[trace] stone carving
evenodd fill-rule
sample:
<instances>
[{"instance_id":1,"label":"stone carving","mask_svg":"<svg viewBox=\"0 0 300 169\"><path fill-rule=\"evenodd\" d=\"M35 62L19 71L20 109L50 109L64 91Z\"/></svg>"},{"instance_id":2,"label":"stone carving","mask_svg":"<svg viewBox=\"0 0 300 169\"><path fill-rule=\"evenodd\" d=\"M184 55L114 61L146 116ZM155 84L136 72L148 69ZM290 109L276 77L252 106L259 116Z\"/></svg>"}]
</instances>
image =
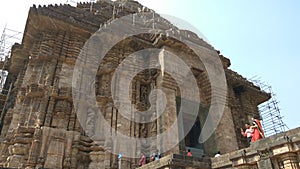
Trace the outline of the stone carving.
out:
<instances>
[{"instance_id":1,"label":"stone carving","mask_svg":"<svg viewBox=\"0 0 300 169\"><path fill-rule=\"evenodd\" d=\"M97 116L95 110L91 109L93 108L88 108L87 112L86 123L86 134L91 137L95 135L96 126Z\"/></svg>"},{"instance_id":2,"label":"stone carving","mask_svg":"<svg viewBox=\"0 0 300 169\"><path fill-rule=\"evenodd\" d=\"M150 90L150 85L145 84L141 84L140 87L140 97L141 109L143 110L147 110L149 107L149 96L150 92L151 88Z\"/></svg>"},{"instance_id":3,"label":"stone carving","mask_svg":"<svg viewBox=\"0 0 300 169\"><path fill-rule=\"evenodd\" d=\"M84 44L91 35L99 29L100 24L104 27L113 19L132 14L146 11L155 12L134 1L104 1L100 0L93 4L93 8L90 12L91 3L81 3L76 7L65 5L33 6L30 10L22 44L13 46L10 65L8 67L8 75L5 87L14 84L13 95L9 100L11 110L3 118L0 138L6 141L0 143L0 167L27 168L94 168L98 167L113 168L116 161L116 156L110 152L118 148L112 130L105 131L100 127L102 123L96 113L97 111L87 106L86 110L86 132L82 128L75 111L76 104L72 97L72 72L77 58ZM240 117L245 107L251 110L257 110L256 99L260 98L260 102L269 98L267 94L259 90L244 78L229 69L229 60L218 54L212 46L199 38L192 32L178 29L165 19L157 17L159 21L155 28L162 30L159 34L138 35L124 40L113 47L104 58L98 69L95 85L98 105L105 117L106 122L113 128L124 134L134 137L155 137L159 133L166 131L177 119L176 97L180 97L180 91L176 82L166 71L162 78L159 70L152 69L141 72L134 78L130 95L134 106L141 111L149 110L150 104L163 104L152 102L156 98L149 98L150 92L158 86L165 89L168 102L165 112L158 118L156 110L150 110L147 117L140 117L154 119L151 123L144 124L130 121L122 116L121 111L116 109L111 94L111 79L115 70L124 58L137 51L147 48L163 48L171 51L183 59L192 70L197 70L197 78L204 107L209 107L211 92L209 79L203 68L202 63L188 47L164 35L166 31L172 32L183 40L200 45L203 49L203 54L208 56L219 57L223 60L229 89L227 110L224 116L226 128L218 127L215 134L203 147L207 155L213 155L217 148L223 153L242 148L247 144L237 144L244 141L234 129L242 127L242 121L246 121L246 117ZM156 149L177 141L165 139L154 142L145 142L132 148L149 156ZM252 90L241 93L241 98L236 98L232 89L241 84ZM126 168L135 168L136 159L132 158L124 161L130 161ZM140 18L139 14L134 14L134 23L139 19L151 23L146 17ZM201 111L199 115L201 123L206 119L205 111ZM179 153L179 145L165 154ZM223 140L231 137L234 144L224 144ZM87 136L94 137L96 134L98 139L97 145ZM261 152L261 158L268 158L265 152ZM152 62L150 55L146 64ZM93 84L93 76L88 81ZM112 15L112 8L116 12ZM237 103L238 99L245 99ZM228 126L228 120L232 123ZM185 149L188 145L182 145ZM175 132L175 136L179 134Z\"/></svg>"},{"instance_id":4,"label":"stone carving","mask_svg":"<svg viewBox=\"0 0 300 169\"><path fill-rule=\"evenodd\" d=\"M273 155L273 151L272 150L267 148L268 149L262 150L258 150L258 154L259 154L261 160L263 160L271 158Z\"/></svg>"}]
</instances>

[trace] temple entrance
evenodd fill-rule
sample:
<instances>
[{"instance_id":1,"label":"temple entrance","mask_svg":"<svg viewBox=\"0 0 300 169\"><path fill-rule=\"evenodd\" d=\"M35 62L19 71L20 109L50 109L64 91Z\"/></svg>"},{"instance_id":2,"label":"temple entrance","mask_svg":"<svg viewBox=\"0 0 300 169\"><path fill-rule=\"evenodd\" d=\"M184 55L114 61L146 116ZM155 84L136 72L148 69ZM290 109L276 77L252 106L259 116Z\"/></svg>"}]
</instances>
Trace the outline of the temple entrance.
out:
<instances>
[{"instance_id":1,"label":"temple entrance","mask_svg":"<svg viewBox=\"0 0 300 169\"><path fill-rule=\"evenodd\" d=\"M202 145L199 143L198 139L200 135L201 131L200 120L199 122L199 117L197 117L196 121L195 121L193 126L186 136L184 140L185 140L185 146L189 147L194 148L202 149ZM189 123L189 121L184 119L185 120L184 123L185 125L185 123Z\"/></svg>"},{"instance_id":2,"label":"temple entrance","mask_svg":"<svg viewBox=\"0 0 300 169\"><path fill-rule=\"evenodd\" d=\"M186 154L187 150L190 149L193 154L193 156L197 156L200 157L204 154L204 150L203 143L200 143L199 140L200 135L201 131L201 125L200 121L199 116L195 117L197 118L195 119L194 115L189 114L189 112L182 112L182 122L183 123L179 124L179 133L183 134L185 135L184 139L180 141L180 150L181 154ZM176 99L176 104L177 114L179 115L180 106L180 102L182 98L178 97ZM193 124L189 131L188 129L192 122ZM184 99L184 101L189 101L185 99ZM199 111L201 110L200 108Z\"/></svg>"}]
</instances>

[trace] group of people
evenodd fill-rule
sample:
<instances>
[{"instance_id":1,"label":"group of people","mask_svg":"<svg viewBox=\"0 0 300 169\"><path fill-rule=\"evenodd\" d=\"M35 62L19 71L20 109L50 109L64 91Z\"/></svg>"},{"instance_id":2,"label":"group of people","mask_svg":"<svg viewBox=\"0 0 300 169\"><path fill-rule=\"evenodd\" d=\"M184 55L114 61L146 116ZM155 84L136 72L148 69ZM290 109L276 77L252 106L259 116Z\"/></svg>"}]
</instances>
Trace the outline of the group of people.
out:
<instances>
[{"instance_id":1,"label":"group of people","mask_svg":"<svg viewBox=\"0 0 300 169\"><path fill-rule=\"evenodd\" d=\"M248 123L245 124L245 130L241 128L241 134L245 137L247 137L247 140L250 146L251 141L252 142L254 142L265 137L264 134L261 123L258 117L254 116L251 120L252 120L252 125L251 125ZM161 155L157 149L155 152L151 154L150 158L150 162L158 160L161 158ZM139 161L139 166L142 166L146 164L147 160L145 155L143 153ZM190 149L188 149L186 155L188 156L192 156L192 153ZM215 154L215 158L216 157L220 156L220 151L219 151Z\"/></svg>"},{"instance_id":2,"label":"group of people","mask_svg":"<svg viewBox=\"0 0 300 169\"><path fill-rule=\"evenodd\" d=\"M149 161L150 162L159 160L161 157L161 153L160 155L159 150L157 150L151 154ZM145 165L147 163L147 159L145 155L142 153L140 158L139 163L138 165L141 166ZM188 156L192 156L192 153L190 149L189 150L188 148L187 153L186 155Z\"/></svg>"},{"instance_id":3,"label":"group of people","mask_svg":"<svg viewBox=\"0 0 300 169\"><path fill-rule=\"evenodd\" d=\"M159 160L161 157L161 153L160 155L158 148L156 151L151 154L150 158L149 162L150 160L150 162ZM147 162L146 156L145 156L142 152L141 157L139 161L139 166L142 166L146 164Z\"/></svg>"},{"instance_id":4,"label":"group of people","mask_svg":"<svg viewBox=\"0 0 300 169\"><path fill-rule=\"evenodd\" d=\"M265 137L264 135L264 131L263 131L261 123L259 119L259 118L254 116L252 119L252 125L251 125L248 123L245 124L245 126L246 130L245 130L241 128L241 134L245 137L247 137L248 144L250 145L251 142L254 142Z\"/></svg>"}]
</instances>

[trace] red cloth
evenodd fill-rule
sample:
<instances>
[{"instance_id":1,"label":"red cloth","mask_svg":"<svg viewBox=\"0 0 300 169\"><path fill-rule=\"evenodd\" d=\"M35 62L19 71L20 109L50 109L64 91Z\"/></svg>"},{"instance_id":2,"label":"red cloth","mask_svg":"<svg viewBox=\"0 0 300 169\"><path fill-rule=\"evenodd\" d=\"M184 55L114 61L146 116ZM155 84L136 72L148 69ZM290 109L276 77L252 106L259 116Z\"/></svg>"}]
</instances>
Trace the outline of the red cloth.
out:
<instances>
[{"instance_id":1,"label":"red cloth","mask_svg":"<svg viewBox=\"0 0 300 169\"><path fill-rule=\"evenodd\" d=\"M146 158L143 154L142 157L141 157L139 162L139 166L142 166L146 164Z\"/></svg>"},{"instance_id":2,"label":"red cloth","mask_svg":"<svg viewBox=\"0 0 300 169\"><path fill-rule=\"evenodd\" d=\"M192 156L192 153L191 152L187 152L187 156Z\"/></svg>"},{"instance_id":3,"label":"red cloth","mask_svg":"<svg viewBox=\"0 0 300 169\"><path fill-rule=\"evenodd\" d=\"M259 120L255 119L254 122L255 125L253 126L252 127L254 131L253 134L251 142L254 142L260 139L264 138L264 133L262 127L262 126Z\"/></svg>"}]
</instances>

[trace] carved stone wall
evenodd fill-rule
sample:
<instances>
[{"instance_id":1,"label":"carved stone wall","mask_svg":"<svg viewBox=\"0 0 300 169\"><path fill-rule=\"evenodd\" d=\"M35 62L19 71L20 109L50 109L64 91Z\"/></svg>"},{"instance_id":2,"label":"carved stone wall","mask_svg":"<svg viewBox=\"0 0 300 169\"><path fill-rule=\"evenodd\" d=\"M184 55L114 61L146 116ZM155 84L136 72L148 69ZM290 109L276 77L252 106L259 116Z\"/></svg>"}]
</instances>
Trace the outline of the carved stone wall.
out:
<instances>
[{"instance_id":1,"label":"carved stone wall","mask_svg":"<svg viewBox=\"0 0 300 169\"><path fill-rule=\"evenodd\" d=\"M99 66L96 77L88 80L95 86L97 106L86 105L81 111L82 117L75 111L76 101L72 99L72 77L75 64L83 46L93 33L113 19L123 16L143 11L154 12L134 1L118 1L112 2L101 0L94 4L91 12L89 3L79 4L77 8L67 5L34 6L30 9L22 44L14 46L11 59L6 87L13 85L12 95L9 100L11 104L5 112L4 121L1 125L0 162L0 167L21 168L100 168L116 168L118 164L117 155L110 152L124 151L131 149L136 150L136 156L142 152L148 156L157 149L164 151L164 146L175 145L173 149L167 151L162 155L177 154L183 154L187 147L183 141L178 145L181 127L176 125L177 130L165 139L158 138L156 142L146 142L134 147L128 147L126 143L120 144L123 140L114 139L115 133L112 129L128 136L137 138L154 137L158 134L167 130L177 119L178 107L176 98L181 98L179 84L168 72L163 77L160 70L151 69L141 72L134 78L131 84L130 102L141 111L147 110L151 106L150 103L157 104L154 97L149 99L151 91L158 87L165 93L167 104L165 111L158 119L148 123L137 123L123 117L121 112L114 103L111 87L113 74L120 63L130 54L142 49L151 48L164 49L176 54L190 67L197 81L201 103L198 115L201 128L204 124L212 98L210 82L204 66L200 60L186 45L164 35L157 34L141 35L128 38L117 44L109 51ZM209 157L219 150L224 154L245 147L246 141L240 134L239 128L243 126L249 119L249 115L258 114L257 105L268 99L268 95L239 75L228 68L230 64L228 59L219 54L214 48L199 38L192 32L178 29L167 21L157 17L164 21L156 25L162 31L173 30L179 38L195 43L203 47L202 54L222 59L228 85L227 97L222 98L226 104L223 117L214 134L204 144L202 153ZM295 159L298 154L294 153L287 158L283 156L275 160L286 166L295 166ZM131 158L123 158L122 168L136 168L137 159ZM102 120L106 120L110 127L110 132L104 129ZM103 114L104 119L100 118L95 108L99 108ZM188 89L187 96L195 93L194 89ZM199 164L209 167L207 163L197 159ZM157 116L155 111L149 111L148 116ZM146 64L153 62L150 55ZM84 123L79 123L78 118L83 119ZM176 156L175 161L182 158L182 156ZM231 143L224 145L224 140Z\"/></svg>"},{"instance_id":2,"label":"carved stone wall","mask_svg":"<svg viewBox=\"0 0 300 169\"><path fill-rule=\"evenodd\" d=\"M212 157L210 161L206 161L206 158L197 158L184 156L180 156L175 154L165 157L158 161L153 162L139 168L141 169L160 168L169 168L192 169L204 168L221 169L232 169L230 168L245 169L299 169L300 161L299 157L300 147L300 128L296 128L280 134L274 135L256 142L252 143L250 147L243 149L224 154L218 157Z\"/></svg>"},{"instance_id":3,"label":"carved stone wall","mask_svg":"<svg viewBox=\"0 0 300 169\"><path fill-rule=\"evenodd\" d=\"M300 147L299 149L300 141L300 127L292 130L276 135L271 136L262 140L252 143L250 147L245 149L241 149L237 151L222 155L220 157L212 158L212 168L214 169L233 168L231 167L244 169L245 168L263 169L267 168L274 169L279 169L283 168L292 169L298 169L300 161L299 156Z\"/></svg>"}]
</instances>

